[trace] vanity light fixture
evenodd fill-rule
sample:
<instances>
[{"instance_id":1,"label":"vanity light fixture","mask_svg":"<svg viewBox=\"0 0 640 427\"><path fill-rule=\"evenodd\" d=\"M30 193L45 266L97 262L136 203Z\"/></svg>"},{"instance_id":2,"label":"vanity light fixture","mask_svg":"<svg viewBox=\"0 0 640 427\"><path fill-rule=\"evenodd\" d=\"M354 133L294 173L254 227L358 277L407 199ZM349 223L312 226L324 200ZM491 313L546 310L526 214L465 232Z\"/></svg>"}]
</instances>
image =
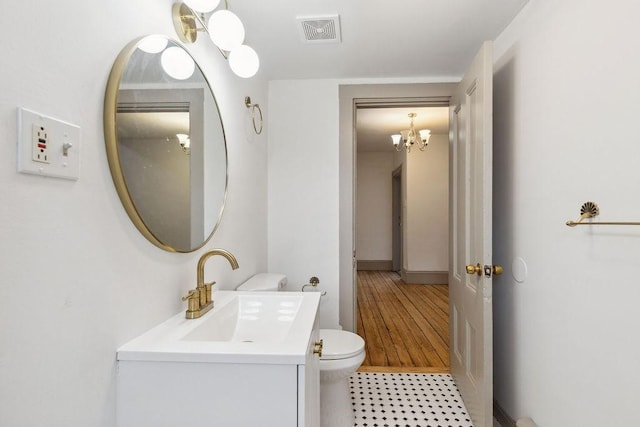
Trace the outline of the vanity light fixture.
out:
<instances>
[{"instance_id":1,"label":"vanity light fixture","mask_svg":"<svg viewBox=\"0 0 640 427\"><path fill-rule=\"evenodd\" d=\"M244 43L245 29L240 19L228 9L228 1L224 0L224 9L217 9L221 0L184 0L184 2L175 3L172 10L174 26L180 40L185 43L194 43L197 39L198 32L206 32L229 64L233 72L240 77L247 78L254 76L259 68L259 58L254 49Z\"/></svg>"},{"instance_id":2,"label":"vanity light fixture","mask_svg":"<svg viewBox=\"0 0 640 427\"><path fill-rule=\"evenodd\" d=\"M178 133L180 134L175 134L178 139L179 144L185 154L189 155L190 153L190 140L189 136L190 135Z\"/></svg>"},{"instance_id":3,"label":"vanity light fixture","mask_svg":"<svg viewBox=\"0 0 640 427\"><path fill-rule=\"evenodd\" d=\"M428 144L431 134L430 129L423 129L416 132L414 125L414 118L418 115L412 112L408 114L410 121L410 128L407 130L402 130L400 134L391 135L393 146L398 152L405 148L408 154L414 145L416 145L420 151L424 151Z\"/></svg>"}]
</instances>

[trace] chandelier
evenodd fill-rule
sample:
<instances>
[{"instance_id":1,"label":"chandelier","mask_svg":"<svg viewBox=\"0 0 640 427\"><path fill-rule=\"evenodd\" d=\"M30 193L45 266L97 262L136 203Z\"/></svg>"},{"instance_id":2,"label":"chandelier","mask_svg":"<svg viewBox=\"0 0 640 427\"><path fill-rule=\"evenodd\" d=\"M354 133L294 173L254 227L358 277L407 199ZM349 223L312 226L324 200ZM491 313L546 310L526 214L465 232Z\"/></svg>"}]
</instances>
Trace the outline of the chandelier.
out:
<instances>
[{"instance_id":1,"label":"chandelier","mask_svg":"<svg viewBox=\"0 0 640 427\"><path fill-rule=\"evenodd\" d=\"M400 134L393 134L391 136L394 147L398 152L405 148L408 154L414 145L416 145L420 151L424 151L428 144L431 134L430 129L423 129L416 132L414 125L414 118L418 115L412 112L407 115L411 120L409 129L400 131ZM402 140L402 146L400 143Z\"/></svg>"}]
</instances>

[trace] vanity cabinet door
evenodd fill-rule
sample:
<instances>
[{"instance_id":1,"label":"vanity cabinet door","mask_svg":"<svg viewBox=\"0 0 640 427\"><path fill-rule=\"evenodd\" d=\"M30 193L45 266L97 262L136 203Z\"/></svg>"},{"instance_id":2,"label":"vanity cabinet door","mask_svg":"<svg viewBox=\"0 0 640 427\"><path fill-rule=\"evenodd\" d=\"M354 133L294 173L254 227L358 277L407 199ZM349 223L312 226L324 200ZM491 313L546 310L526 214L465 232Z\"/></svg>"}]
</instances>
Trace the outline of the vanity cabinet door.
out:
<instances>
[{"instance_id":1,"label":"vanity cabinet door","mask_svg":"<svg viewBox=\"0 0 640 427\"><path fill-rule=\"evenodd\" d=\"M319 322L317 314L308 345L305 365L299 365L298 386L299 393L298 424L299 427L320 427L320 382L319 355L313 352L317 348L316 343L320 341L319 336Z\"/></svg>"}]
</instances>

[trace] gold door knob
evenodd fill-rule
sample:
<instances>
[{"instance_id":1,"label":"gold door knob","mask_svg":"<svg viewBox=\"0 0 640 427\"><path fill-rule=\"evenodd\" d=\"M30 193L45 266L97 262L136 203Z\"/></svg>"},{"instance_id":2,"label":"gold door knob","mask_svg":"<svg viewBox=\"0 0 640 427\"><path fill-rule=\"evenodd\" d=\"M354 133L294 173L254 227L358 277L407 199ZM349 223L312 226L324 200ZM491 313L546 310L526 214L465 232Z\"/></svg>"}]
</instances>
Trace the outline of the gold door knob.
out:
<instances>
[{"instance_id":1,"label":"gold door knob","mask_svg":"<svg viewBox=\"0 0 640 427\"><path fill-rule=\"evenodd\" d=\"M492 269L494 275L499 275L503 274L504 270L502 266L498 265L493 265Z\"/></svg>"},{"instance_id":2,"label":"gold door knob","mask_svg":"<svg viewBox=\"0 0 640 427\"><path fill-rule=\"evenodd\" d=\"M476 265L468 265L466 266L466 270L467 274L472 275L474 274L481 275L483 270L481 265L479 263Z\"/></svg>"}]
</instances>

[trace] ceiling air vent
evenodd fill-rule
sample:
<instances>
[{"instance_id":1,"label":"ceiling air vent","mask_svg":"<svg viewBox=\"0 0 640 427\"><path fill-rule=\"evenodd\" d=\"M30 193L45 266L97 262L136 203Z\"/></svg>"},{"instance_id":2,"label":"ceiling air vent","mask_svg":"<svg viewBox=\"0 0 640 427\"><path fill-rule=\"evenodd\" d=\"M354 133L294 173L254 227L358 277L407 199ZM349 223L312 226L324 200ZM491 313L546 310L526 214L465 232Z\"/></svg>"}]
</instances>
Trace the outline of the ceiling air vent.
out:
<instances>
[{"instance_id":1,"label":"ceiling air vent","mask_svg":"<svg viewBox=\"0 0 640 427\"><path fill-rule=\"evenodd\" d=\"M339 15L330 15L332 16L310 17L297 17L296 20L298 22L303 42L308 43L340 43L340 26Z\"/></svg>"}]
</instances>

